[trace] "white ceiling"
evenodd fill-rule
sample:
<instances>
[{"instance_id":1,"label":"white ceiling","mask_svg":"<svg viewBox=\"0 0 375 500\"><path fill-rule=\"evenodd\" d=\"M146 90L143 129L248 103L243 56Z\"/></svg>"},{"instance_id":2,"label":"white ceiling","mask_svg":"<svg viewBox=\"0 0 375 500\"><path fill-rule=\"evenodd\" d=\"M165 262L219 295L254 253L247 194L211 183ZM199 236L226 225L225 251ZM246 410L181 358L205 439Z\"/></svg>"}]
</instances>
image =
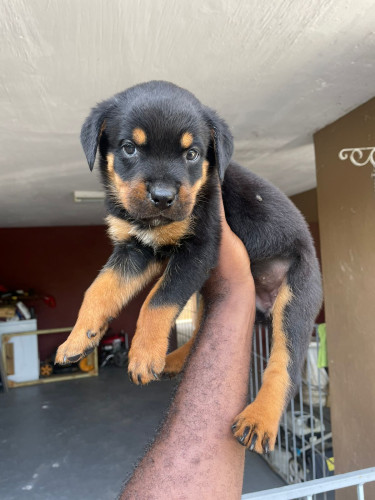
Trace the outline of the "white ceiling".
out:
<instances>
[{"instance_id":1,"label":"white ceiling","mask_svg":"<svg viewBox=\"0 0 375 500\"><path fill-rule=\"evenodd\" d=\"M0 61L0 146L0 227L101 224L103 215L103 204L74 204L72 191L100 189L96 174L90 174L79 142L80 127L90 108L97 102L136 83L153 79L169 80L192 91L201 101L217 110L227 120L235 136L235 159L273 182L289 195L315 187L315 174L312 133L375 95L375 0L116 0L1 0L0 5L1 50Z\"/></svg>"}]
</instances>

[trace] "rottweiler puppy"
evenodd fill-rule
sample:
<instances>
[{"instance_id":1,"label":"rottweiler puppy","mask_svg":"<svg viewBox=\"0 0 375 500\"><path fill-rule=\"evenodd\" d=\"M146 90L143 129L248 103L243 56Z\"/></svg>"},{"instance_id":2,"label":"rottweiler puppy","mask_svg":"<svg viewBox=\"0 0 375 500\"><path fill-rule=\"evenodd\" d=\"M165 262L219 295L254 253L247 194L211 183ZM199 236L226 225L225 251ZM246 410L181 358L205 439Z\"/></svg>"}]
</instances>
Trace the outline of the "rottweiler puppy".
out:
<instances>
[{"instance_id":1,"label":"rottweiler puppy","mask_svg":"<svg viewBox=\"0 0 375 500\"><path fill-rule=\"evenodd\" d=\"M63 364L77 361L97 346L109 323L139 290L161 275L142 306L129 355L129 375L134 384L146 384L164 373L176 373L181 370L193 341L166 357L169 333L176 318L190 297L201 289L217 260L220 237L220 182L227 221L234 232L241 238L250 256L252 272L255 280L258 317L269 320L272 325L272 347L262 386L255 400L235 418L232 431L241 444L259 453L268 452L274 448L280 417L298 383L314 322L322 301L320 271L312 240L303 217L289 199L271 184L231 161L234 143L228 126L214 111L203 105L191 93L169 82L154 81L134 86L97 105L83 124L81 141L91 171L99 149L99 166L106 195L108 233L113 242L113 252L100 273L85 294L76 325L66 341L58 349L56 362Z\"/></svg>"}]
</instances>

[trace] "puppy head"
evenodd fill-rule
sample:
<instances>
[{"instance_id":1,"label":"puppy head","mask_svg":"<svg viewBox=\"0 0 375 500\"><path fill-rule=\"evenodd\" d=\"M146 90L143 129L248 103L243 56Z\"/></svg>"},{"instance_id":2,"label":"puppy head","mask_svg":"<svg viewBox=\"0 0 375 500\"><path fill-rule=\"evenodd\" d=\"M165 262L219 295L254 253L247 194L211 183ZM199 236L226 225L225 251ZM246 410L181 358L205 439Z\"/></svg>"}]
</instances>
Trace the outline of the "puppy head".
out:
<instances>
[{"instance_id":1,"label":"puppy head","mask_svg":"<svg viewBox=\"0 0 375 500\"><path fill-rule=\"evenodd\" d=\"M81 141L91 171L94 165L97 150L99 146L101 172L108 196L128 212L132 218L150 225L168 224L173 221L183 220L190 215L200 192L212 170L216 169L222 181L233 150L233 143L231 134L225 122L218 117L215 112L204 106L189 92L169 83L156 81L135 86L98 105L86 120L81 130Z\"/></svg>"}]
</instances>

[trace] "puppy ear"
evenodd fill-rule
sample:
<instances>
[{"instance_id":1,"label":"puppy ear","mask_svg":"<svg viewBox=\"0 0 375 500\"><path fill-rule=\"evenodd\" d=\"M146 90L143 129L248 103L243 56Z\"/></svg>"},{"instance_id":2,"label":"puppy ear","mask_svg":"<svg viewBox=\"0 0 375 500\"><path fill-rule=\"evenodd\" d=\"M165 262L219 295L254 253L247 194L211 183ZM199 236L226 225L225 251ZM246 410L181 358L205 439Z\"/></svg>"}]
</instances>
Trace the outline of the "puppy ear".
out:
<instances>
[{"instance_id":1,"label":"puppy ear","mask_svg":"<svg viewBox=\"0 0 375 500\"><path fill-rule=\"evenodd\" d=\"M108 100L100 103L94 108L93 107L90 114L86 119L82 127L80 137L82 146L88 162L91 172L93 168L95 161L97 149L102 134L105 128L105 120L110 110L114 105L113 99Z\"/></svg>"},{"instance_id":2,"label":"puppy ear","mask_svg":"<svg viewBox=\"0 0 375 500\"><path fill-rule=\"evenodd\" d=\"M224 178L225 171L230 161L233 151L233 137L227 124L214 111L209 108L205 107L204 111L205 111L206 120L211 130L211 138L208 149L207 158L210 164L216 166L221 183Z\"/></svg>"}]
</instances>

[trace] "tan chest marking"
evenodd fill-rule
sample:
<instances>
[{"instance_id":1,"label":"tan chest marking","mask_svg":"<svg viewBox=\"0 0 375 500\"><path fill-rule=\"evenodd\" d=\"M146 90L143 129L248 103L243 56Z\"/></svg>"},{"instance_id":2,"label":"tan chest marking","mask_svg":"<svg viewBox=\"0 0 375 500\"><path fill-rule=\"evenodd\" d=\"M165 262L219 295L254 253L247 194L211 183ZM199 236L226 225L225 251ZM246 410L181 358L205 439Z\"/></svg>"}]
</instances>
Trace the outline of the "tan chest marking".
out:
<instances>
[{"instance_id":1,"label":"tan chest marking","mask_svg":"<svg viewBox=\"0 0 375 500\"><path fill-rule=\"evenodd\" d=\"M129 222L120 219L109 214L105 219L108 226L107 231L110 238L113 242L121 242L130 239L131 235L130 234L131 226Z\"/></svg>"},{"instance_id":2,"label":"tan chest marking","mask_svg":"<svg viewBox=\"0 0 375 500\"><path fill-rule=\"evenodd\" d=\"M190 217L182 221L174 222L165 226L158 227L154 229L154 238L158 245L172 245L176 244L184 237L192 233L192 221Z\"/></svg>"},{"instance_id":3,"label":"tan chest marking","mask_svg":"<svg viewBox=\"0 0 375 500\"><path fill-rule=\"evenodd\" d=\"M184 237L192 233L192 224L191 217L183 221L174 222L166 226L157 227L149 229L139 229L127 222L109 214L105 219L108 226L107 232L112 241L115 243L126 241L133 237L134 237L144 244L151 247L156 248L167 245L175 245Z\"/></svg>"},{"instance_id":4,"label":"tan chest marking","mask_svg":"<svg viewBox=\"0 0 375 500\"><path fill-rule=\"evenodd\" d=\"M182 221L174 222L165 226L162 226L149 229L140 229L133 227L130 230L129 234L135 237L144 244L156 248L167 245L176 245L184 237L192 233L192 224L191 217Z\"/></svg>"}]
</instances>

